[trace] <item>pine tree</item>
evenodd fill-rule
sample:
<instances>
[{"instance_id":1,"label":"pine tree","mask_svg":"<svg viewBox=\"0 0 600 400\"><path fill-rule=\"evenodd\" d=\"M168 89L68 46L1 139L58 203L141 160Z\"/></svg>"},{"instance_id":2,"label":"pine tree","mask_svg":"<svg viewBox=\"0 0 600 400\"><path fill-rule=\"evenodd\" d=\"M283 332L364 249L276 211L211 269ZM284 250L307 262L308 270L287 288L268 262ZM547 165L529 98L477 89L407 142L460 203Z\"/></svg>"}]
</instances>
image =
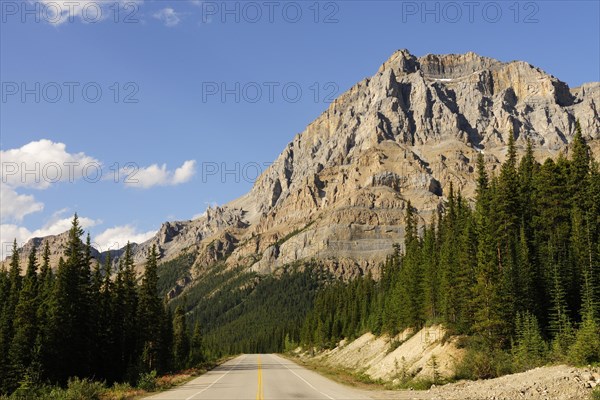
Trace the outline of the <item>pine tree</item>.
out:
<instances>
[{"instance_id":1,"label":"pine tree","mask_svg":"<svg viewBox=\"0 0 600 400\"><path fill-rule=\"evenodd\" d=\"M52 284L53 280L51 279L53 274L50 265L50 250L49 243L50 242L46 241L43 251L42 256L42 263L39 276L40 287L40 291L47 291Z\"/></svg>"},{"instance_id":2,"label":"pine tree","mask_svg":"<svg viewBox=\"0 0 600 400\"><path fill-rule=\"evenodd\" d=\"M577 207L583 207L587 200L587 190L589 178L590 162L591 160L589 147L583 137L579 120L576 123L576 132L571 144L572 158L571 164L569 170L569 190L573 204Z\"/></svg>"},{"instance_id":3,"label":"pine tree","mask_svg":"<svg viewBox=\"0 0 600 400\"><path fill-rule=\"evenodd\" d=\"M484 162L483 156L480 152L477 163L478 179L476 205L476 226L478 239L477 260L476 283L473 289L473 304L471 308L475 308L473 330L486 340L490 347L503 345L503 334L506 324L503 318L499 296L499 275L497 259L497 250L495 237L494 212L491 202L494 196L495 188L489 181Z\"/></svg>"},{"instance_id":4,"label":"pine tree","mask_svg":"<svg viewBox=\"0 0 600 400\"><path fill-rule=\"evenodd\" d=\"M433 323L438 322L439 312L440 285L438 271L439 266L437 240L435 226L436 226L435 213L428 229L425 229L423 241L423 251L424 275L423 279L424 305L423 312L426 320Z\"/></svg>"},{"instance_id":5,"label":"pine tree","mask_svg":"<svg viewBox=\"0 0 600 400\"><path fill-rule=\"evenodd\" d=\"M182 369L187 367L190 350L190 342L185 312L182 306L178 306L175 312L173 323L173 355L176 368Z\"/></svg>"},{"instance_id":6,"label":"pine tree","mask_svg":"<svg viewBox=\"0 0 600 400\"><path fill-rule=\"evenodd\" d=\"M199 365L205 361L202 332L200 326L198 322L196 322L194 328L193 334L191 339L190 356L190 365L194 367ZM286 334L286 342L290 343L289 334Z\"/></svg>"},{"instance_id":7,"label":"pine tree","mask_svg":"<svg viewBox=\"0 0 600 400\"><path fill-rule=\"evenodd\" d=\"M112 260L110 252L105 257L100 273L99 271L101 281L98 289L97 308L97 324L98 330L97 334L99 345L97 350L101 350L97 357L97 365L98 375L112 382L119 380L121 377L114 367L121 360L120 347L117 347L117 342L120 342L121 338L118 333L117 327L121 325L121 320L118 320L119 314L115 312L114 306L116 302L114 296L115 285L111 279L112 275Z\"/></svg>"},{"instance_id":8,"label":"pine tree","mask_svg":"<svg viewBox=\"0 0 600 400\"><path fill-rule=\"evenodd\" d=\"M53 365L47 368L53 379L64 384L69 377L82 377L88 375L90 358L88 338L88 322L90 317L88 304L89 300L88 289L83 283L83 278L86 259L85 249L80 239L83 233L76 213L69 231L66 254L68 259L59 263L51 306L50 315L52 332L49 333L53 355L52 360Z\"/></svg>"},{"instance_id":9,"label":"pine tree","mask_svg":"<svg viewBox=\"0 0 600 400\"><path fill-rule=\"evenodd\" d=\"M16 308L19 300L22 284L22 279L20 275L20 265L19 261L20 253L15 239L13 242L10 265L8 273L6 285L9 293L3 293L5 300L2 305L2 311L0 323L0 359L5 360L9 360L9 351L14 333L14 321ZM15 382L11 374L11 366L9 362L0 362L0 391L5 392L10 392L14 387Z\"/></svg>"},{"instance_id":10,"label":"pine tree","mask_svg":"<svg viewBox=\"0 0 600 400\"><path fill-rule=\"evenodd\" d=\"M420 257L420 250L421 244L418 236L417 227L417 217L409 200L407 204L407 211L405 219L405 255L402 260L402 266L400 272L397 290L401 306L400 323L400 328L415 327L419 327L424 323L422 312L424 303L422 286L423 282L422 265ZM353 325L357 324L354 318ZM355 295L351 299L356 300Z\"/></svg>"},{"instance_id":11,"label":"pine tree","mask_svg":"<svg viewBox=\"0 0 600 400\"><path fill-rule=\"evenodd\" d=\"M591 315L586 315L580 327L575 336L573 345L568 349L568 357L569 361L576 365L585 365L594 364L600 362L600 326Z\"/></svg>"},{"instance_id":12,"label":"pine tree","mask_svg":"<svg viewBox=\"0 0 600 400\"><path fill-rule=\"evenodd\" d=\"M531 313L526 312L517 314L516 323L516 342L513 348L513 354L517 368L521 370L527 370L543 364L547 355L547 344L542 338L540 329L536 318Z\"/></svg>"},{"instance_id":13,"label":"pine tree","mask_svg":"<svg viewBox=\"0 0 600 400\"><path fill-rule=\"evenodd\" d=\"M519 298L520 286L517 256L517 243L519 235L519 225L521 213L519 198L520 188L517 170L517 160L514 135L511 129L509 137L507 158L502 165L496 193L492 200L497 211L497 224L496 228L498 268L501 274L500 282L501 288L499 292L500 308L503 312L503 320L507 321L509 328L513 326L512 320L519 310L515 301Z\"/></svg>"},{"instance_id":14,"label":"pine tree","mask_svg":"<svg viewBox=\"0 0 600 400\"><path fill-rule=\"evenodd\" d=\"M161 345L159 357L161 368L164 370L170 370L173 365L173 336L174 332L173 327L173 316L171 312L169 306L168 308L165 303L164 307L165 311L163 314L163 319L161 325Z\"/></svg>"},{"instance_id":15,"label":"pine tree","mask_svg":"<svg viewBox=\"0 0 600 400\"><path fill-rule=\"evenodd\" d=\"M138 374L136 370L138 348L137 347L138 340L137 317L138 295L137 296L136 278L131 250L131 246L128 242L126 246L123 258L120 262L115 284L114 309L116 350L118 357L120 369L118 376L123 376L127 375L128 380L134 382L137 378Z\"/></svg>"},{"instance_id":16,"label":"pine tree","mask_svg":"<svg viewBox=\"0 0 600 400\"><path fill-rule=\"evenodd\" d=\"M37 322L36 318L37 306L37 295L38 291L36 250L33 246L28 258L28 264L25 277L23 280L23 287L20 293L18 303L16 307L14 325L14 333L9 352L9 360L11 360L13 377L16 381L25 375L34 358L34 349L37 332Z\"/></svg>"},{"instance_id":17,"label":"pine tree","mask_svg":"<svg viewBox=\"0 0 600 400\"><path fill-rule=\"evenodd\" d=\"M139 293L138 313L140 341L142 348L142 362L146 370L150 371L158 368L160 349L160 327L162 318L162 305L157 292L158 279L157 266L157 256L156 247L154 244L146 262L146 266Z\"/></svg>"},{"instance_id":18,"label":"pine tree","mask_svg":"<svg viewBox=\"0 0 600 400\"><path fill-rule=\"evenodd\" d=\"M572 323L570 318L567 303L561 268L556 260L553 265L551 276L552 281L552 285L550 289L550 329L554 336L553 349L556 355L560 357L564 356L567 352L574 339L574 333Z\"/></svg>"},{"instance_id":19,"label":"pine tree","mask_svg":"<svg viewBox=\"0 0 600 400\"><path fill-rule=\"evenodd\" d=\"M457 328L460 333L470 333L474 318L476 308L472 301L472 291L477 282L477 278L478 258L477 260L478 245L477 230L475 218L470 210L466 205L461 205L462 210L461 214L462 225L459 239L457 256L459 268L457 279L457 285L456 289L458 298L459 312L459 318Z\"/></svg>"}]
</instances>

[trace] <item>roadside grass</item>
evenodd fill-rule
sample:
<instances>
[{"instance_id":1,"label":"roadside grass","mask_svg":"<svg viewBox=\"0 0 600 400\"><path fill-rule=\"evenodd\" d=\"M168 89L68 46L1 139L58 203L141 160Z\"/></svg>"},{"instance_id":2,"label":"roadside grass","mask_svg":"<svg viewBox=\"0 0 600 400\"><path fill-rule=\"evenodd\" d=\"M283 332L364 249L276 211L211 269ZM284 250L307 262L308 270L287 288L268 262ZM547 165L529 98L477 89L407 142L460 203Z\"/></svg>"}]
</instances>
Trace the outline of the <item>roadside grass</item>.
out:
<instances>
[{"instance_id":1,"label":"roadside grass","mask_svg":"<svg viewBox=\"0 0 600 400\"><path fill-rule=\"evenodd\" d=\"M397 383L385 382L379 379L374 379L364 373L359 373L342 368L325 365L321 362L317 362L313 360L308 360L286 354L279 355L302 366L318 373L337 382L360 389L369 390L379 390L383 389L392 390L426 390L430 389L432 385L440 385L452 382L447 380L441 380L436 382L428 379L418 379L408 378Z\"/></svg>"},{"instance_id":2,"label":"roadside grass","mask_svg":"<svg viewBox=\"0 0 600 400\"><path fill-rule=\"evenodd\" d=\"M196 368L192 368L166 375L158 376L154 373L143 374L135 387L127 383L116 383L108 388L104 382L76 378L70 379L66 388L44 384L34 384L23 382L20 388L9 396L0 396L0 400L138 400L150 395L165 391L184 384L234 357L222 358L216 362L208 362Z\"/></svg>"}]
</instances>

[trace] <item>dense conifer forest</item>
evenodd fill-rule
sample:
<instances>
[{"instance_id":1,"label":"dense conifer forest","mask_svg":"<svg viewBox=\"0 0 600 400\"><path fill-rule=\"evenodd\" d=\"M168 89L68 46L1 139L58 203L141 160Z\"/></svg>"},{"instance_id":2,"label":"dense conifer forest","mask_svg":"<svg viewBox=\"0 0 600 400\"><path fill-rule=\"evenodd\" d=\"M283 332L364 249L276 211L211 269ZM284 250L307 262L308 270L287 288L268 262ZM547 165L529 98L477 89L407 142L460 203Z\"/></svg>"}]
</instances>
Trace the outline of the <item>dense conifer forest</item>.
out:
<instances>
[{"instance_id":1,"label":"dense conifer forest","mask_svg":"<svg viewBox=\"0 0 600 400\"><path fill-rule=\"evenodd\" d=\"M148 255L143 275L137 277L129 245L115 271L109 257L102 264L91 258L89 235L86 244L76 215L69 233L68 251L54 272L50 267L50 248L32 250L22 275L15 241L10 269L0 271L0 393L8 394L25 385L44 383L63 385L72 377L91 378L99 381L136 383L146 373L178 370L226 355L241 353L280 352L301 344L306 348L329 348L343 338L354 338L366 332L393 334L431 324L443 324L450 333L467 337L467 362L492 364L466 375L487 378L503 372L497 361L509 358L514 369L523 369L553 360L566 360L576 364L600 362L600 170L578 128L569 156L539 163L534 158L531 142L519 161L511 134L506 159L496 175L487 171L480 153L477 164L477 195L471 203L450 185L445 201L431 221L421 224L416 210L408 203L405 219L406 239L383 264L377 281L369 275L345 282L335 279L315 262L291 265L270 276L260 276L243 269L227 269L221 263L206 268L190 286L170 298L166 295L182 277L190 276L195 254L186 254L158 266L156 247Z\"/></svg>"},{"instance_id":2,"label":"dense conifer forest","mask_svg":"<svg viewBox=\"0 0 600 400\"><path fill-rule=\"evenodd\" d=\"M72 377L91 378L109 383L126 381L135 385L142 374L154 371L162 372L182 368L204 361L199 346L192 351L189 343L201 343L201 333L198 327L191 333L182 308L178 306L172 314L158 294L157 254L154 246L147 258L143 277L137 278L129 245L115 272L109 256L102 265L90 257L90 239L84 245L81 240L83 233L76 215L69 233L67 259L61 258L55 273L50 267L50 249L46 246L41 252L41 264L34 248L29 255L25 275L21 275L16 240L13 246L13 255L9 270L0 272L0 291L3 300L0 311L0 393L11 393L17 388L46 383L63 385Z\"/></svg>"},{"instance_id":3,"label":"dense conifer forest","mask_svg":"<svg viewBox=\"0 0 600 400\"><path fill-rule=\"evenodd\" d=\"M347 284L336 283L321 291L303 325L300 342L307 346L332 347L342 338L353 338L367 331L394 334L408 328L417 329L425 325L441 323L453 333L470 336L470 347L481 350L472 357L483 354L500 359L510 350L518 367L525 367L552 359L570 361L577 364L600 362L600 174L598 162L592 159L579 127L571 148L570 159L560 156L556 161L549 159L540 165L534 158L531 142L521 160L517 159L513 134L510 138L507 158L496 177L486 171L482 154L478 160L477 197L472 205L450 186L445 205L430 222L421 228L414 209L408 204L405 223L406 233L403 251L398 248L382 267L382 278L376 282L368 275Z\"/></svg>"}]
</instances>

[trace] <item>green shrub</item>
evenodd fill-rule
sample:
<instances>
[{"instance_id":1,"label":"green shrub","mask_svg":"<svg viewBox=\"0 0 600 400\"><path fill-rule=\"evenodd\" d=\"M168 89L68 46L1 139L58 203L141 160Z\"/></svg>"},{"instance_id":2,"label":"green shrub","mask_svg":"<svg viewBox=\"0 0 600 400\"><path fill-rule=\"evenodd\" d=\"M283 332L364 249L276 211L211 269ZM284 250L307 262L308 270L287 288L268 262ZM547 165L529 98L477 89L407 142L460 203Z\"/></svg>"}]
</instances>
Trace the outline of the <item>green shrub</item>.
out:
<instances>
[{"instance_id":1,"label":"green shrub","mask_svg":"<svg viewBox=\"0 0 600 400\"><path fill-rule=\"evenodd\" d=\"M105 392L103 398L107 400L127 400L132 398L131 392L134 392L135 390L130 384L126 383L114 383L112 387Z\"/></svg>"},{"instance_id":2,"label":"green shrub","mask_svg":"<svg viewBox=\"0 0 600 400\"><path fill-rule=\"evenodd\" d=\"M577 365L585 365L600 362L600 328L596 322L592 317L586 317L577 332L575 337L575 341L569 349L568 354L569 361Z\"/></svg>"},{"instance_id":3,"label":"green shrub","mask_svg":"<svg viewBox=\"0 0 600 400\"><path fill-rule=\"evenodd\" d=\"M71 378L66 389L55 387L45 394L40 396L37 400L100 400L100 396L104 393L106 389L103 383L94 381L87 379Z\"/></svg>"},{"instance_id":4,"label":"green shrub","mask_svg":"<svg viewBox=\"0 0 600 400\"><path fill-rule=\"evenodd\" d=\"M95 382L91 380L87 379L71 378L68 383L68 386L65 393L65 400L100 400L100 395L104 392L105 388L104 384L100 382Z\"/></svg>"},{"instance_id":5,"label":"green shrub","mask_svg":"<svg viewBox=\"0 0 600 400\"><path fill-rule=\"evenodd\" d=\"M594 400L600 400L600 386L597 386L593 391L591 395L591 399Z\"/></svg>"},{"instance_id":6,"label":"green shrub","mask_svg":"<svg viewBox=\"0 0 600 400\"><path fill-rule=\"evenodd\" d=\"M518 370L527 370L544 364L547 356L548 348L547 344L542 338L537 320L533 315L526 313L517 315L516 324L517 338L512 350L515 368Z\"/></svg>"},{"instance_id":7,"label":"green shrub","mask_svg":"<svg viewBox=\"0 0 600 400\"><path fill-rule=\"evenodd\" d=\"M467 351L461 362L456 366L456 379L472 379L472 380L493 378L512 373L513 371L512 359L511 355L504 351L497 349L487 349L480 346L472 346Z\"/></svg>"},{"instance_id":8,"label":"green shrub","mask_svg":"<svg viewBox=\"0 0 600 400\"><path fill-rule=\"evenodd\" d=\"M570 348L574 343L576 338L574 329L569 322L565 320L559 324L562 328L561 332L556 332L554 339L552 342L552 358L556 361L564 362L564 360L568 358L568 353Z\"/></svg>"},{"instance_id":9,"label":"green shrub","mask_svg":"<svg viewBox=\"0 0 600 400\"><path fill-rule=\"evenodd\" d=\"M146 391L152 391L156 389L157 382L156 379L157 375L157 371L155 370L150 371L152 372L144 373L140 374L140 375L137 386L141 389L145 390Z\"/></svg>"}]
</instances>

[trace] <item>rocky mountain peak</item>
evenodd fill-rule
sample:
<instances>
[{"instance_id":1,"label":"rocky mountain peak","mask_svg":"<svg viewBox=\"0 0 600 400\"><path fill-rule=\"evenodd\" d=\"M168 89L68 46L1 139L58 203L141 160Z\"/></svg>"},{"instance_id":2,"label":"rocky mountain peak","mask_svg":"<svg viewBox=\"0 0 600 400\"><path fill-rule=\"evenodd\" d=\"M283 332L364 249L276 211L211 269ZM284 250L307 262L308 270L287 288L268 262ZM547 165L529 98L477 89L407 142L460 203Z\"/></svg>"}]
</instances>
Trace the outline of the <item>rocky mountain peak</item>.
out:
<instances>
[{"instance_id":1,"label":"rocky mountain peak","mask_svg":"<svg viewBox=\"0 0 600 400\"><path fill-rule=\"evenodd\" d=\"M451 54L441 55L429 54L422 57L418 58L419 67L425 78L434 79L455 79L462 78L475 73L485 70L489 70L501 64L498 60L478 55L472 52L462 54Z\"/></svg>"},{"instance_id":2,"label":"rocky mountain peak","mask_svg":"<svg viewBox=\"0 0 600 400\"><path fill-rule=\"evenodd\" d=\"M154 238L136 247L134 258L142 264L152 244L157 245L164 260L192 250L198 254L196 262L197 272L218 261L229 267L245 266L260 273L268 273L285 264L299 260L316 259L342 277L373 271L404 237L404 211L408 201L417 209L423 224L442 204L450 182L468 198L473 197L475 188L475 162L478 154L483 151L488 168L493 174L505 157L508 135L513 131L519 151L523 151L527 140L534 142L536 157L541 160L567 153L578 119L596 157L600 152L600 121L598 110L600 83L590 83L574 89L541 69L521 61L503 62L473 53L415 56L406 50L399 50L383 63L374 76L362 80L341 95L301 133L292 139L276 160L256 181L250 192L226 205L209 209L202 217L192 220L165 223Z\"/></svg>"}]
</instances>

